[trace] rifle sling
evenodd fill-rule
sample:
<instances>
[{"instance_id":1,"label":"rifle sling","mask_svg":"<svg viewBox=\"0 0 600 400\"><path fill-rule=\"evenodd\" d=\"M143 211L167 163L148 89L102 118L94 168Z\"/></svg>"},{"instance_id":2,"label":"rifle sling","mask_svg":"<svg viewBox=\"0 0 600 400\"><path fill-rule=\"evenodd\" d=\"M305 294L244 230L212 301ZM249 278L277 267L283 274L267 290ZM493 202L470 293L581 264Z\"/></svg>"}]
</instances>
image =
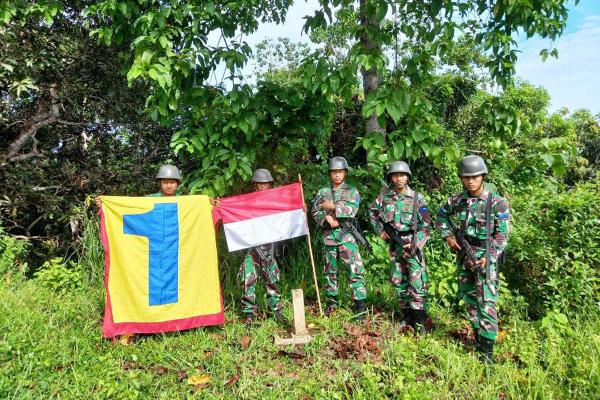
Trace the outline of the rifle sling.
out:
<instances>
[{"instance_id":1,"label":"rifle sling","mask_svg":"<svg viewBox=\"0 0 600 400\"><path fill-rule=\"evenodd\" d=\"M412 231L413 235L411 243L411 248L410 252L414 257L416 250L416 246L418 226L418 192L414 192L413 204L413 208L412 212L413 216L413 220Z\"/></svg>"},{"instance_id":2,"label":"rifle sling","mask_svg":"<svg viewBox=\"0 0 600 400\"><path fill-rule=\"evenodd\" d=\"M492 220L491 217L493 198L493 194L489 191L486 203L485 218L486 219L485 226L485 245L486 273L486 281L490 283L491 277L491 266L490 247L491 225Z\"/></svg>"},{"instance_id":3,"label":"rifle sling","mask_svg":"<svg viewBox=\"0 0 600 400\"><path fill-rule=\"evenodd\" d=\"M254 248L259 256L259 257L263 263L271 264L274 260L274 250L275 244L271 242L270 247L270 251L271 255L267 256L260 246L257 246Z\"/></svg>"}]
</instances>

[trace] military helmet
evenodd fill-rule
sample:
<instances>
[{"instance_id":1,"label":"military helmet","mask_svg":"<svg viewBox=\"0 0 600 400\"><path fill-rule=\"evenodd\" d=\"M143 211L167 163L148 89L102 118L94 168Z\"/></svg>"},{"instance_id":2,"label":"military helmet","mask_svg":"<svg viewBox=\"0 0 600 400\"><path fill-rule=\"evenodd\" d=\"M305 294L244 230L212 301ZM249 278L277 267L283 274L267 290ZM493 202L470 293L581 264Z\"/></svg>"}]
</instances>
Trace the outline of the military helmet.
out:
<instances>
[{"instance_id":1,"label":"military helmet","mask_svg":"<svg viewBox=\"0 0 600 400\"><path fill-rule=\"evenodd\" d=\"M387 174L387 178L390 178L393 173L405 173L412 177L412 174L409 166L406 162L402 161L393 161L389 166Z\"/></svg>"},{"instance_id":2,"label":"military helmet","mask_svg":"<svg viewBox=\"0 0 600 400\"><path fill-rule=\"evenodd\" d=\"M269 170L267 169L260 168L255 170L252 178L252 182L255 183L268 183L273 182L273 179L271 174Z\"/></svg>"},{"instance_id":3,"label":"military helmet","mask_svg":"<svg viewBox=\"0 0 600 400\"><path fill-rule=\"evenodd\" d=\"M165 165L161 166L157 175L156 174L156 179L174 179L180 182L181 182L182 179L179 171L177 167L172 165Z\"/></svg>"},{"instance_id":4,"label":"military helmet","mask_svg":"<svg viewBox=\"0 0 600 400\"><path fill-rule=\"evenodd\" d=\"M332 157L329 161L329 171L334 170L342 170L340 169L348 170L349 168L348 164L345 158L344 157L336 156L337 157Z\"/></svg>"},{"instance_id":5,"label":"military helmet","mask_svg":"<svg viewBox=\"0 0 600 400\"><path fill-rule=\"evenodd\" d=\"M459 166L458 175L462 177L463 176L475 176L484 174L488 174L487 166L484 161L480 156L476 155L468 155L461 160Z\"/></svg>"}]
</instances>

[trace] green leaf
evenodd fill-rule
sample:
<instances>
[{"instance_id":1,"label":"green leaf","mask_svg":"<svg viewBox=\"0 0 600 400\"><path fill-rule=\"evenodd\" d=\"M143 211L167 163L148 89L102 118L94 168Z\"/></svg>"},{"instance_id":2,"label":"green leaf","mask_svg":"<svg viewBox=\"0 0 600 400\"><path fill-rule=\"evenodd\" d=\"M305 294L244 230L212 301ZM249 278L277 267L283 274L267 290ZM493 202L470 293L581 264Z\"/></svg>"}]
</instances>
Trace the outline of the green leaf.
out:
<instances>
[{"instance_id":1,"label":"green leaf","mask_svg":"<svg viewBox=\"0 0 600 400\"><path fill-rule=\"evenodd\" d=\"M388 3L386 2L378 2L376 6L376 17L378 22L383 21L387 13L388 7Z\"/></svg>"},{"instance_id":2,"label":"green leaf","mask_svg":"<svg viewBox=\"0 0 600 400\"><path fill-rule=\"evenodd\" d=\"M145 50L142 55L141 60L144 63L150 63L151 60L154 54L154 52L150 50Z\"/></svg>"},{"instance_id":3,"label":"green leaf","mask_svg":"<svg viewBox=\"0 0 600 400\"><path fill-rule=\"evenodd\" d=\"M169 108L174 111L178 108L178 103L177 99L173 96L172 95L169 99Z\"/></svg>"},{"instance_id":4,"label":"green leaf","mask_svg":"<svg viewBox=\"0 0 600 400\"><path fill-rule=\"evenodd\" d=\"M415 142L420 142L426 138L427 136L427 132L421 129L416 129L411 132L411 135Z\"/></svg>"},{"instance_id":5,"label":"green leaf","mask_svg":"<svg viewBox=\"0 0 600 400\"><path fill-rule=\"evenodd\" d=\"M395 159L399 159L403 158L404 152L404 145L402 141L398 140L396 140L393 145L393 155Z\"/></svg>"},{"instance_id":6,"label":"green leaf","mask_svg":"<svg viewBox=\"0 0 600 400\"><path fill-rule=\"evenodd\" d=\"M435 18L439 13L442 7L442 0L431 0L430 5L430 15Z\"/></svg>"},{"instance_id":7,"label":"green leaf","mask_svg":"<svg viewBox=\"0 0 600 400\"><path fill-rule=\"evenodd\" d=\"M165 35L163 35L159 37L159 42L163 48L170 48L171 43Z\"/></svg>"},{"instance_id":8,"label":"green leaf","mask_svg":"<svg viewBox=\"0 0 600 400\"><path fill-rule=\"evenodd\" d=\"M541 159L549 166L547 167L552 167L554 164L554 158L552 155L548 154L544 154L540 155Z\"/></svg>"},{"instance_id":9,"label":"green leaf","mask_svg":"<svg viewBox=\"0 0 600 400\"><path fill-rule=\"evenodd\" d=\"M132 67L130 69L127 74L127 80L130 88L135 79L143 73L143 68L140 64L134 63Z\"/></svg>"},{"instance_id":10,"label":"green leaf","mask_svg":"<svg viewBox=\"0 0 600 400\"><path fill-rule=\"evenodd\" d=\"M155 122L158 120L158 111L156 107L151 111L150 115L152 120Z\"/></svg>"},{"instance_id":11,"label":"green leaf","mask_svg":"<svg viewBox=\"0 0 600 400\"><path fill-rule=\"evenodd\" d=\"M402 116L404 115L404 112L399 109L394 103L386 103L386 109L388 113L395 123L397 124Z\"/></svg>"}]
</instances>

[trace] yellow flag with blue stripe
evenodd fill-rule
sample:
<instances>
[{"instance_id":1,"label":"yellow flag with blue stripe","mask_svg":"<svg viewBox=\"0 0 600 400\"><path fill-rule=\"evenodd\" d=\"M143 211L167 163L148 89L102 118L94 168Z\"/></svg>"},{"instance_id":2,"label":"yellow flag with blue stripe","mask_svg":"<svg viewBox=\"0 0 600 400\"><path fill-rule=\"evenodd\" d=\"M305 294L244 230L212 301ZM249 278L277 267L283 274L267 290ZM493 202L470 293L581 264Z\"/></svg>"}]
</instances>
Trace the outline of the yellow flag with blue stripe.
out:
<instances>
[{"instance_id":1,"label":"yellow flag with blue stripe","mask_svg":"<svg viewBox=\"0 0 600 400\"><path fill-rule=\"evenodd\" d=\"M222 324L225 320L219 279L215 232L212 217L212 207L207 196L195 195L171 197L135 197L103 196L101 215L101 237L105 252L105 273L106 301L104 323L102 333L106 338L127 333L153 333L188 329L200 326Z\"/></svg>"}]
</instances>

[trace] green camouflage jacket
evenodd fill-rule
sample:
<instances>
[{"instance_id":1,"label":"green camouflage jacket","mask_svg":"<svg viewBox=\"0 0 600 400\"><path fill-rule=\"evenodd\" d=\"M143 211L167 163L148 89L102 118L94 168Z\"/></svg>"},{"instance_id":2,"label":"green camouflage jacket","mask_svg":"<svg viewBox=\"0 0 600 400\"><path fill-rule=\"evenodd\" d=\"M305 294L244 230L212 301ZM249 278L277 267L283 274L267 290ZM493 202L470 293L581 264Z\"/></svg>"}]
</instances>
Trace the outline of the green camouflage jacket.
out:
<instances>
[{"instance_id":1,"label":"green camouflage jacket","mask_svg":"<svg viewBox=\"0 0 600 400\"><path fill-rule=\"evenodd\" d=\"M492 210L491 215L493 220L491 224L490 237L490 256L492 262L496 262L506 247L509 233L509 225L510 213L507 200L497 194L492 193L485 189L480 196L476 198L470 196L467 191L458 194L450 198L438 211L436 221L436 227L441 233L444 238L453 235L447 221L448 217L453 217L457 226L463 233L465 237L481 241L485 241L485 226L486 222L485 213L487 201L491 196L492 206Z\"/></svg>"},{"instance_id":2,"label":"green camouflage jacket","mask_svg":"<svg viewBox=\"0 0 600 400\"><path fill-rule=\"evenodd\" d=\"M326 215L329 213L337 218L340 222L344 219L351 219L355 217L358 211L361 200L358 190L344 181L335 192L331 186L320 189L315 197L312 208L311 213L317 224L323 228L324 245L336 245L348 242L354 242L355 240L352 234L341 228L331 229L329 225L325 220ZM335 210L327 211L320 209L319 204L326 200L334 202L336 206Z\"/></svg>"},{"instance_id":3,"label":"green camouflage jacket","mask_svg":"<svg viewBox=\"0 0 600 400\"><path fill-rule=\"evenodd\" d=\"M393 189L385 188L379 195L369 208L369 217L371 224L378 235L381 235L385 223L390 222L397 231L411 234L413 229L413 207L415 199L415 190L408 188L405 194L399 194ZM417 217L417 238L416 247L422 250L430 236L430 229L431 223L429 210L426 202L422 195L418 194L416 201L418 210Z\"/></svg>"}]
</instances>

